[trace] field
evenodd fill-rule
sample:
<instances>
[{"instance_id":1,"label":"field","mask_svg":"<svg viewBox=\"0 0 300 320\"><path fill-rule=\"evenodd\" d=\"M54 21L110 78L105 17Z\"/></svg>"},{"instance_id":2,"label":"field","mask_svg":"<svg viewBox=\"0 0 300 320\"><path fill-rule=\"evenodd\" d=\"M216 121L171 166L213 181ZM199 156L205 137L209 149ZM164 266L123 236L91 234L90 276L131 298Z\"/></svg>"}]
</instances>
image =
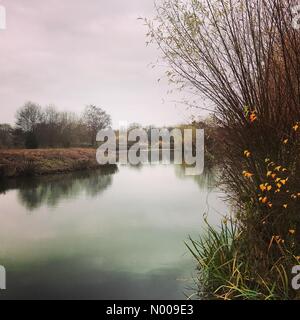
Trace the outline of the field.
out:
<instances>
[{"instance_id":1,"label":"field","mask_svg":"<svg viewBox=\"0 0 300 320\"><path fill-rule=\"evenodd\" d=\"M0 150L0 177L13 177L25 175L40 175L71 172L74 171L90 169L95 169L100 167L96 160L96 150L91 148L73 148L69 149L45 149L27 150L23 149L17 150Z\"/></svg>"}]
</instances>

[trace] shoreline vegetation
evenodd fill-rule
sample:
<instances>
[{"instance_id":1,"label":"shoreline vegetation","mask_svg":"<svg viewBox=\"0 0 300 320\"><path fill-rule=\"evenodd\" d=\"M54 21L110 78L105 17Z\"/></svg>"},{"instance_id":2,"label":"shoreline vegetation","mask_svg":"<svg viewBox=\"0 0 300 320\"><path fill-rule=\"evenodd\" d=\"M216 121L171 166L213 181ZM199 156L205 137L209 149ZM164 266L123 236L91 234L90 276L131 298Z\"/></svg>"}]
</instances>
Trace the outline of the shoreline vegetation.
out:
<instances>
[{"instance_id":1,"label":"shoreline vegetation","mask_svg":"<svg viewBox=\"0 0 300 320\"><path fill-rule=\"evenodd\" d=\"M34 176L65 173L86 170L91 170L112 167L116 167L116 165L100 165L96 160L96 149L90 148L75 148L63 149L59 148L57 149L24 149L0 150L0 178L12 178L24 176Z\"/></svg>"},{"instance_id":2,"label":"shoreline vegetation","mask_svg":"<svg viewBox=\"0 0 300 320\"><path fill-rule=\"evenodd\" d=\"M163 0L157 4L155 18L145 19L145 23L148 28L148 43L160 48L162 56L157 64L167 65L165 75L175 88L195 94L195 102L190 102L190 106L212 112L219 134L214 152L219 154L220 184L226 194L231 207L230 213L224 211L225 221L218 229L208 226L198 241L190 239L188 246L195 259L198 272L196 293L198 299L245 300L300 300L300 292L294 284L294 267L300 265L300 180L299 176L300 162L300 71L299 67L300 47L300 31L293 26L295 0L239 1ZM199 103L197 97L204 98Z\"/></svg>"}]
</instances>

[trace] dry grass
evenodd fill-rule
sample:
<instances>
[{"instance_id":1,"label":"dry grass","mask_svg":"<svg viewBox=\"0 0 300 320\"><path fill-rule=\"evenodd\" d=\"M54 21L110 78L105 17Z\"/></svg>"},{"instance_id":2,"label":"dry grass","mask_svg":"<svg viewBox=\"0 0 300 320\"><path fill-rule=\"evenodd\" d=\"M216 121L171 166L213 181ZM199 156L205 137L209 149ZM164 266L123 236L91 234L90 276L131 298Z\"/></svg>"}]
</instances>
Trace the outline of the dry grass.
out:
<instances>
[{"instance_id":1,"label":"dry grass","mask_svg":"<svg viewBox=\"0 0 300 320\"><path fill-rule=\"evenodd\" d=\"M59 173L88 169L94 169L100 167L96 160L96 149L80 148L71 148L69 149L45 149L27 150L23 149L17 150L0 150L0 177L13 177L23 175L39 175Z\"/></svg>"}]
</instances>

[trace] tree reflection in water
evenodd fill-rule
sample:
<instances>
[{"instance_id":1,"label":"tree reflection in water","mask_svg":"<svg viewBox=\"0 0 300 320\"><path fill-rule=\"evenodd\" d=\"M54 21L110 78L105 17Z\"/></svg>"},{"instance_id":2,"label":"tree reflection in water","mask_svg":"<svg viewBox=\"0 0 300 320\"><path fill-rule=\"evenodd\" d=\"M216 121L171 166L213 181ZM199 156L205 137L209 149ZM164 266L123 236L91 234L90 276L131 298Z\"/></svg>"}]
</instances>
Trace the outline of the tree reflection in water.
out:
<instances>
[{"instance_id":1,"label":"tree reflection in water","mask_svg":"<svg viewBox=\"0 0 300 320\"><path fill-rule=\"evenodd\" d=\"M82 192L88 197L94 197L99 195L112 185L113 180L113 176L118 170L117 166L111 166L106 168L102 168L98 170L88 171L83 171L71 173L36 177L27 177L5 180L0 183L0 193L4 193L9 190L18 189L18 197L20 201L28 210L33 211L44 205L51 207L57 206L59 202L65 199L72 199Z\"/></svg>"},{"instance_id":2,"label":"tree reflection in water","mask_svg":"<svg viewBox=\"0 0 300 320\"><path fill-rule=\"evenodd\" d=\"M218 185L218 180L219 182L218 176L218 172L217 168L205 168L203 173L200 175L190 176L186 175L185 170L185 165L176 165L175 168L175 173L178 178L183 179L191 179L195 181L201 190L202 189L206 189L210 190L214 189L219 186Z\"/></svg>"}]
</instances>

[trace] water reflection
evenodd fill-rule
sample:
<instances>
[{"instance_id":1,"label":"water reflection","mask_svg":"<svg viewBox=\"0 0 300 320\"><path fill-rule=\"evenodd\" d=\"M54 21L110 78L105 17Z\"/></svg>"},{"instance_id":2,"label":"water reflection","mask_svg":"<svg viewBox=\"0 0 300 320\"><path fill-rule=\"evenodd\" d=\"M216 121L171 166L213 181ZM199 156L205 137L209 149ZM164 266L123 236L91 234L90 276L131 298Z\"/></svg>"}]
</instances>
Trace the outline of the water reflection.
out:
<instances>
[{"instance_id":1,"label":"water reflection","mask_svg":"<svg viewBox=\"0 0 300 320\"><path fill-rule=\"evenodd\" d=\"M79 194L84 193L86 197L94 197L99 195L112 185L112 177L117 171L117 165L99 170L91 171L83 171L72 173L37 177L13 179L6 180L0 183L0 194L11 190L18 189L18 200L26 209L32 211L37 209L44 205L51 207L57 206L60 201L64 199L69 199L76 198Z\"/></svg>"},{"instance_id":2,"label":"water reflection","mask_svg":"<svg viewBox=\"0 0 300 320\"><path fill-rule=\"evenodd\" d=\"M202 231L203 223L202 214L207 211L207 202L213 204L209 212L213 223L218 223L219 216L216 212L225 212L223 201L219 201L219 190L212 191L208 188L200 188L196 177L186 177L182 167L171 165L146 165L137 167L120 166L117 174L113 171L105 174L101 172L79 172L71 175L42 177L33 179L11 180L1 187L3 193L0 197L0 265L4 265L8 271L8 289L3 294L0 290L0 300L8 298L45 299L185 299L186 289L194 285L193 276L195 265L184 244L189 234L195 238ZM28 210L36 210L34 214L28 215Z\"/></svg>"},{"instance_id":3,"label":"water reflection","mask_svg":"<svg viewBox=\"0 0 300 320\"><path fill-rule=\"evenodd\" d=\"M190 176L185 174L185 166L183 165L176 165L175 168L175 172L176 176L180 179L185 180L189 179L195 181L201 190L205 189L209 189L212 190L217 187L217 171L213 168L205 168L204 172L200 175Z\"/></svg>"}]
</instances>

